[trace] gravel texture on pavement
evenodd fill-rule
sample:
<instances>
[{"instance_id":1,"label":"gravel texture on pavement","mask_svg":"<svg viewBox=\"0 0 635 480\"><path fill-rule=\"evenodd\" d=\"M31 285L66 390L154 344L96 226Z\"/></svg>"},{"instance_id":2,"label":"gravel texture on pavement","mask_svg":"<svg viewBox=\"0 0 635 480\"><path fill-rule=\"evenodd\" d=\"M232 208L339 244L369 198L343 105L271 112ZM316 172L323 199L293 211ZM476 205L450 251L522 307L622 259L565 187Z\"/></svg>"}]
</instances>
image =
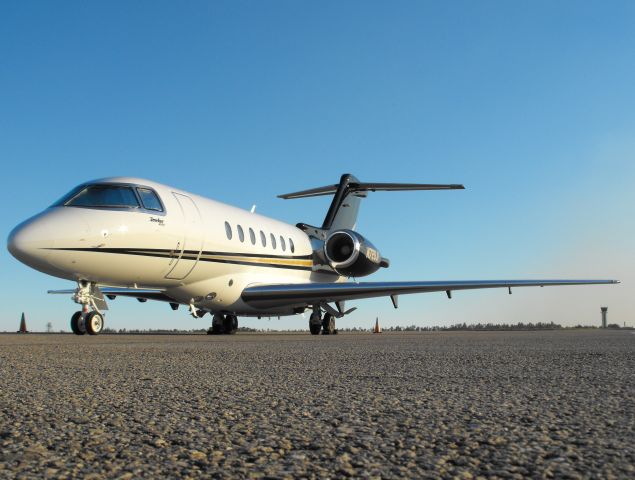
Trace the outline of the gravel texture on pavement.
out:
<instances>
[{"instance_id":1,"label":"gravel texture on pavement","mask_svg":"<svg viewBox=\"0 0 635 480\"><path fill-rule=\"evenodd\" d=\"M635 334L627 331L575 330L530 332L459 332L310 335L291 334L183 335L103 335L95 337L53 334L0 335L0 478L138 478L142 477L273 478L363 477L368 478L528 478L635 478Z\"/></svg>"}]
</instances>

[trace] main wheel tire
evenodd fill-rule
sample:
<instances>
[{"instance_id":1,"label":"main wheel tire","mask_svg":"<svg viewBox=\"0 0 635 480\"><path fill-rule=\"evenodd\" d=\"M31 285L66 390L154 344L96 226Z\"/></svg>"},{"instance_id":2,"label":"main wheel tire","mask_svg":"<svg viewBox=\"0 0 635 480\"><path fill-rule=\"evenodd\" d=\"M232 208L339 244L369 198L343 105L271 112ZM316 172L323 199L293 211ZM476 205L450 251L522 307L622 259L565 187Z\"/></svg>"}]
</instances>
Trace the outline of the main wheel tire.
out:
<instances>
[{"instance_id":1,"label":"main wheel tire","mask_svg":"<svg viewBox=\"0 0 635 480\"><path fill-rule=\"evenodd\" d=\"M98 312L94 311L87 314L84 321L85 325L86 332L92 335L98 335L103 330L104 322L103 316Z\"/></svg>"},{"instance_id":2,"label":"main wheel tire","mask_svg":"<svg viewBox=\"0 0 635 480\"><path fill-rule=\"evenodd\" d=\"M235 317L229 314L224 317L223 324L223 333L226 334L234 334L235 332L234 325ZM236 323L237 325L237 321L236 319Z\"/></svg>"},{"instance_id":3,"label":"main wheel tire","mask_svg":"<svg viewBox=\"0 0 635 480\"><path fill-rule=\"evenodd\" d=\"M85 330L81 329L79 325L83 323L82 313L81 311L77 311L72 315L70 323L71 329L74 334L78 335L82 335L86 333Z\"/></svg>"},{"instance_id":4,"label":"main wheel tire","mask_svg":"<svg viewBox=\"0 0 635 480\"><path fill-rule=\"evenodd\" d=\"M322 322L320 314L315 312L310 315L309 325L310 333L313 335L319 335L322 327Z\"/></svg>"},{"instance_id":5,"label":"main wheel tire","mask_svg":"<svg viewBox=\"0 0 635 480\"><path fill-rule=\"evenodd\" d=\"M221 314L217 313L213 315L212 321L211 334L214 335L219 335L223 333L224 329L224 316Z\"/></svg>"},{"instance_id":6,"label":"main wheel tire","mask_svg":"<svg viewBox=\"0 0 635 480\"><path fill-rule=\"evenodd\" d=\"M325 335L330 335L334 333L335 331L335 319L332 314L326 313L324 316L322 323L322 334Z\"/></svg>"}]
</instances>

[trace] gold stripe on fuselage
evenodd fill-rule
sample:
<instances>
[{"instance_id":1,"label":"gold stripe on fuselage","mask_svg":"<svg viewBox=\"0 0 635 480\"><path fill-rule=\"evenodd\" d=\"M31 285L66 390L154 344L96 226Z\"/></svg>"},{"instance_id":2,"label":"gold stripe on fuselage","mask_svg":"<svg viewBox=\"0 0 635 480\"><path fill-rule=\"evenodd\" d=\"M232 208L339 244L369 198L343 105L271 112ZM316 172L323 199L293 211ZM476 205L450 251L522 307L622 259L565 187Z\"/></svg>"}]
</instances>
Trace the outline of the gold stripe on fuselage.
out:
<instances>
[{"instance_id":1,"label":"gold stripe on fuselage","mask_svg":"<svg viewBox=\"0 0 635 480\"><path fill-rule=\"evenodd\" d=\"M310 260L304 260L284 259L269 257L232 256L208 255L202 254L200 259L239 262L244 262L264 264L270 264L286 266L296 266L311 267L314 263Z\"/></svg>"}]
</instances>

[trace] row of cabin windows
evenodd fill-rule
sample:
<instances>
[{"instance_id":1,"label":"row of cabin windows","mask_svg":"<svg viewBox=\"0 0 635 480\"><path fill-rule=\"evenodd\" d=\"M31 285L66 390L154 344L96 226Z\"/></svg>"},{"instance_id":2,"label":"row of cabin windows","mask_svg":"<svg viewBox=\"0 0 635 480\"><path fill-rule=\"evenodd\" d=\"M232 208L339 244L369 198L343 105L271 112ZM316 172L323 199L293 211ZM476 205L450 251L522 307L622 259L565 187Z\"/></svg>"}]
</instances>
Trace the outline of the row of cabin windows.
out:
<instances>
[{"instance_id":1,"label":"row of cabin windows","mask_svg":"<svg viewBox=\"0 0 635 480\"><path fill-rule=\"evenodd\" d=\"M233 233L232 228L229 222L225 222L225 226L226 236L230 241L233 237ZM245 233L241 225L237 225L237 229L238 237L241 243L245 241ZM263 247L267 247L267 237L263 230L259 231L260 242ZM256 234L252 228L248 228L249 238L252 245L256 245ZM270 243L273 249L277 249L277 242L276 237L272 232L270 235ZM280 244L282 251L286 251L287 244L285 239L281 234L279 237ZM293 254L295 251L295 247L292 239L289 237L288 242L290 250Z\"/></svg>"}]
</instances>

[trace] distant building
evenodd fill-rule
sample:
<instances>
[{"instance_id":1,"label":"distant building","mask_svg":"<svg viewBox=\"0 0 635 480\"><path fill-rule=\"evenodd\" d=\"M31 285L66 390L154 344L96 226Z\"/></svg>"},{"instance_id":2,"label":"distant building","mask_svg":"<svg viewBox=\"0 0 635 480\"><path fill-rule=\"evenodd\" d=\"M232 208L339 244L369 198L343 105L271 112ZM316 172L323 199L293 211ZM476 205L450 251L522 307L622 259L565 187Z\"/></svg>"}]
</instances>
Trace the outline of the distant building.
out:
<instances>
[{"instance_id":1,"label":"distant building","mask_svg":"<svg viewBox=\"0 0 635 480\"><path fill-rule=\"evenodd\" d=\"M602 328L607 328L607 315L608 307L601 307L602 317Z\"/></svg>"}]
</instances>

